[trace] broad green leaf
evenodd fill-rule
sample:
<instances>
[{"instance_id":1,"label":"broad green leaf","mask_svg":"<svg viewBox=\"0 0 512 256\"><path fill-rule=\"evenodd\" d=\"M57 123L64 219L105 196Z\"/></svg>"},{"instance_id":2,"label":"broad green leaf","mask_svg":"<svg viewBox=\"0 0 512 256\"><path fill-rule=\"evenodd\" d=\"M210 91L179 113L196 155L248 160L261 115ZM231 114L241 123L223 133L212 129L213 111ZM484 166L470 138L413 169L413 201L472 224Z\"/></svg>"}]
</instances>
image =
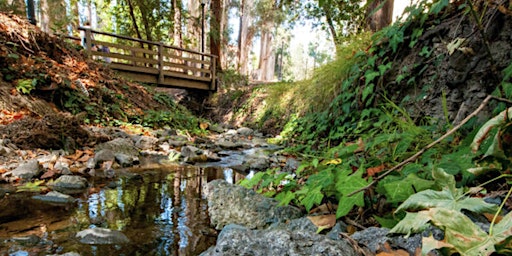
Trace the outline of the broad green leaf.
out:
<instances>
[{"instance_id":1,"label":"broad green leaf","mask_svg":"<svg viewBox=\"0 0 512 256\"><path fill-rule=\"evenodd\" d=\"M364 102L367 98L368 96L374 92L374 83L370 83L369 85L365 86L364 90L363 88L362 96L361 100Z\"/></svg>"},{"instance_id":2,"label":"broad green leaf","mask_svg":"<svg viewBox=\"0 0 512 256\"><path fill-rule=\"evenodd\" d=\"M504 151L503 150L501 140L501 133L499 132L497 132L493 139L492 143L489 147L484 155L484 157L489 156L497 157L498 158L505 159L507 158Z\"/></svg>"},{"instance_id":3,"label":"broad green leaf","mask_svg":"<svg viewBox=\"0 0 512 256\"><path fill-rule=\"evenodd\" d=\"M301 200L301 202L305 207L308 213L315 204L318 205L321 203L324 196L322 192L321 191L321 187L317 187L313 189L308 191L305 196Z\"/></svg>"},{"instance_id":4,"label":"broad green leaf","mask_svg":"<svg viewBox=\"0 0 512 256\"><path fill-rule=\"evenodd\" d=\"M475 224L468 217L457 210L453 210L441 208L433 208L428 210L429 216L433 224L445 230L445 242L451 244L462 255L489 255L495 251L494 242L488 235L488 234L481 229Z\"/></svg>"},{"instance_id":5,"label":"broad green leaf","mask_svg":"<svg viewBox=\"0 0 512 256\"><path fill-rule=\"evenodd\" d=\"M382 185L386 197L388 202L391 203L403 202L412 195L419 191L422 191L426 189L430 188L434 185L433 181L422 179L418 177L414 174L409 174L405 179L397 180L392 182L386 183Z\"/></svg>"},{"instance_id":6,"label":"broad green leaf","mask_svg":"<svg viewBox=\"0 0 512 256\"><path fill-rule=\"evenodd\" d=\"M375 219L382 227L391 229L392 228L397 224L398 224L398 221L396 219L392 218L386 218L380 217L376 215L373 215L373 216Z\"/></svg>"},{"instance_id":7,"label":"broad green leaf","mask_svg":"<svg viewBox=\"0 0 512 256\"><path fill-rule=\"evenodd\" d=\"M365 73L365 86L369 86L367 85L374 80L374 79L380 75L380 73L378 71L368 70Z\"/></svg>"},{"instance_id":8,"label":"broad green leaf","mask_svg":"<svg viewBox=\"0 0 512 256\"><path fill-rule=\"evenodd\" d=\"M16 187L16 192L37 192L41 191L47 187L43 186L41 185L43 185L45 181L43 180L36 180L36 181L24 183L25 184Z\"/></svg>"},{"instance_id":9,"label":"broad green leaf","mask_svg":"<svg viewBox=\"0 0 512 256\"><path fill-rule=\"evenodd\" d=\"M452 244L437 240L432 237L434 236L429 236L431 237L423 237L422 242L422 255L428 255L429 252L435 249L448 248L454 248L454 246Z\"/></svg>"},{"instance_id":10,"label":"broad green leaf","mask_svg":"<svg viewBox=\"0 0 512 256\"><path fill-rule=\"evenodd\" d=\"M436 184L442 189L444 190L445 189L449 190L452 194L456 194L456 182L454 176L447 173L441 168L434 168L432 175L434 179Z\"/></svg>"},{"instance_id":11,"label":"broad green leaf","mask_svg":"<svg viewBox=\"0 0 512 256\"><path fill-rule=\"evenodd\" d=\"M293 192L289 191L285 191L278 194L278 195L274 198L280 202L279 205L281 206L288 205L294 198L295 200L295 195Z\"/></svg>"},{"instance_id":12,"label":"broad green leaf","mask_svg":"<svg viewBox=\"0 0 512 256\"><path fill-rule=\"evenodd\" d=\"M411 196L403 203L399 206L396 212L403 210L420 210L432 208L441 208L459 211L464 209L478 213L489 212L493 213L497 211L497 205L487 203L480 198L472 198L464 197L458 198L449 190L436 191L428 189L428 190L422 191Z\"/></svg>"},{"instance_id":13,"label":"broad green leaf","mask_svg":"<svg viewBox=\"0 0 512 256\"><path fill-rule=\"evenodd\" d=\"M350 197L346 196L353 192L366 186L369 182L365 180L362 176L364 170L361 168L354 173L350 175L351 170L345 170L340 173L338 177L336 184L336 189L341 195L341 197L338 204L338 208L336 213L336 217L338 218L346 215L355 205L360 206L364 206L364 192L362 191Z\"/></svg>"},{"instance_id":14,"label":"broad green leaf","mask_svg":"<svg viewBox=\"0 0 512 256\"><path fill-rule=\"evenodd\" d=\"M307 181L308 186L313 187L321 187L325 188L333 184L334 180L334 176L332 170L328 169L327 170L323 170L317 173L310 176Z\"/></svg>"},{"instance_id":15,"label":"broad green leaf","mask_svg":"<svg viewBox=\"0 0 512 256\"><path fill-rule=\"evenodd\" d=\"M395 226L390 230L390 233L397 233L406 234L408 237L412 233L417 233L422 231L429 226L428 223L430 220L430 218L427 211L422 211L418 212L407 212L405 218L403 219Z\"/></svg>"},{"instance_id":16,"label":"broad green leaf","mask_svg":"<svg viewBox=\"0 0 512 256\"><path fill-rule=\"evenodd\" d=\"M509 213L505 215L506 216L502 218L500 222L495 225L491 235L496 243L500 243L511 237L512 237L512 212L509 212Z\"/></svg>"}]
</instances>

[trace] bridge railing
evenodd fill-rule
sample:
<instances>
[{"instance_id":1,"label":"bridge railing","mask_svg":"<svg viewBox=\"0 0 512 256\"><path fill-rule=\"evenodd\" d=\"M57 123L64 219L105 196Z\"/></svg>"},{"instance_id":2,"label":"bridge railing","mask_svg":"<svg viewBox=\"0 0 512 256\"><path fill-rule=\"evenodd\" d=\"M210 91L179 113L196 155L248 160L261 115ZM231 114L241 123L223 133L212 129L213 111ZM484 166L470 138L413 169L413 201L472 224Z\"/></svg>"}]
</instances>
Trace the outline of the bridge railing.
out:
<instances>
[{"instance_id":1,"label":"bridge railing","mask_svg":"<svg viewBox=\"0 0 512 256\"><path fill-rule=\"evenodd\" d=\"M216 56L196 51L163 44L163 43L144 40L129 37L95 30L89 28L81 27L78 29L84 32L85 48L88 55L94 59L107 62L111 68L128 72L135 74L156 76L156 83L163 85L169 84L168 77L180 79L180 83L183 83L183 87L216 90ZM197 86L198 82L205 84L209 83L208 87L204 88Z\"/></svg>"}]
</instances>

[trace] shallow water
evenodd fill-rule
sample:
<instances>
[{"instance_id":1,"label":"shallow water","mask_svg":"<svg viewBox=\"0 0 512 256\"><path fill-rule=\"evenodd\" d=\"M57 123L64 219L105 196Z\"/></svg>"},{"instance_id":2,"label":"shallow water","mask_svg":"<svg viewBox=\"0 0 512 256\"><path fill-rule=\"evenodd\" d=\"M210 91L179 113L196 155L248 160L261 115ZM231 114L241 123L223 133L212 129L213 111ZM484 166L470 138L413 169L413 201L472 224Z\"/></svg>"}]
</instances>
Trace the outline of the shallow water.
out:
<instances>
[{"instance_id":1,"label":"shallow water","mask_svg":"<svg viewBox=\"0 0 512 256\"><path fill-rule=\"evenodd\" d=\"M83 255L197 255L216 243L217 232L210 225L203 188L206 183L219 178L233 183L244 177L230 169L218 167L186 167L139 169L126 170L116 178L108 180L104 179L90 180L91 186L86 192L75 195L76 203L64 205L53 205L30 199L34 193L9 193L0 200L0 255L43 255L70 252L77 252ZM78 231L95 227L101 227L121 231L130 239L130 243L125 245L83 245L74 237Z\"/></svg>"}]
</instances>

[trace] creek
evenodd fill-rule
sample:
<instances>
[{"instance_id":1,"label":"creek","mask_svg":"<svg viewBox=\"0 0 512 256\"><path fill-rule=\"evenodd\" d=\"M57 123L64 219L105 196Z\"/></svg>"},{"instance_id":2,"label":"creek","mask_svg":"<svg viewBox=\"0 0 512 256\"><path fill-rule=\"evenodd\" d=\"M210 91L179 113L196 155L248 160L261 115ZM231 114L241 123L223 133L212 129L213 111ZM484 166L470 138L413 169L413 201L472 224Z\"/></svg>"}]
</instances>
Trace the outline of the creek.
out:
<instances>
[{"instance_id":1,"label":"creek","mask_svg":"<svg viewBox=\"0 0 512 256\"><path fill-rule=\"evenodd\" d=\"M184 165L169 167L153 167L124 169L114 178L90 178L87 191L73 195L75 202L64 204L51 204L34 200L32 196L41 193L27 192L16 192L11 185L1 185L0 190L8 193L0 196L0 255L37 255L60 254L68 252L75 252L79 255L197 255L216 243L217 231L210 227L206 200L203 191L205 183L215 179L223 179L232 183L244 178L244 176L220 165L203 167ZM81 230L98 227L119 230L129 239L129 243L121 245L92 245L80 243L76 235Z\"/></svg>"}]
</instances>

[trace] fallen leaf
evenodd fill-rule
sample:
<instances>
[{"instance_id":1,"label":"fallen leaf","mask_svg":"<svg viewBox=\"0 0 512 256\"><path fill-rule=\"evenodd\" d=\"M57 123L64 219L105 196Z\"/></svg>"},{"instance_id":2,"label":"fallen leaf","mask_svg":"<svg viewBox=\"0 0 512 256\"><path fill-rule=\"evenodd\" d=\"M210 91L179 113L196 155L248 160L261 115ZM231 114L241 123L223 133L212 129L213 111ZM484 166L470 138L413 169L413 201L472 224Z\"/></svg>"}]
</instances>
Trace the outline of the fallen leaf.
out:
<instances>
[{"instance_id":1,"label":"fallen leaf","mask_svg":"<svg viewBox=\"0 0 512 256\"><path fill-rule=\"evenodd\" d=\"M374 175L379 173L383 171L385 169L385 165L383 164L380 165L375 167L373 167L367 168L367 174L369 177L373 177Z\"/></svg>"},{"instance_id":2,"label":"fallen leaf","mask_svg":"<svg viewBox=\"0 0 512 256\"><path fill-rule=\"evenodd\" d=\"M208 128L209 124L205 122L201 122L199 125L200 129L205 130Z\"/></svg>"},{"instance_id":3,"label":"fallen leaf","mask_svg":"<svg viewBox=\"0 0 512 256\"><path fill-rule=\"evenodd\" d=\"M54 170L49 170L47 171L39 178L44 179L50 178L52 177L56 174Z\"/></svg>"},{"instance_id":4,"label":"fallen leaf","mask_svg":"<svg viewBox=\"0 0 512 256\"><path fill-rule=\"evenodd\" d=\"M490 213L483 213L483 214L487 219L490 222L492 222L494 218L495 215ZM496 224L500 222L503 218L503 216L499 215L498 217L497 215L495 222Z\"/></svg>"},{"instance_id":5,"label":"fallen leaf","mask_svg":"<svg viewBox=\"0 0 512 256\"><path fill-rule=\"evenodd\" d=\"M381 252L377 253L376 256L409 256L410 254L406 251L402 249L394 250L393 250L389 244L390 243L385 242L380 248Z\"/></svg>"},{"instance_id":6,"label":"fallen leaf","mask_svg":"<svg viewBox=\"0 0 512 256\"><path fill-rule=\"evenodd\" d=\"M330 214L328 215L308 216L307 218L316 226L320 229L325 229L332 228L336 223L336 215L334 214Z\"/></svg>"},{"instance_id":7,"label":"fallen leaf","mask_svg":"<svg viewBox=\"0 0 512 256\"><path fill-rule=\"evenodd\" d=\"M337 205L333 205L332 203L328 202L312 209L309 213L311 214L318 213L322 214L335 212L337 208Z\"/></svg>"}]
</instances>

